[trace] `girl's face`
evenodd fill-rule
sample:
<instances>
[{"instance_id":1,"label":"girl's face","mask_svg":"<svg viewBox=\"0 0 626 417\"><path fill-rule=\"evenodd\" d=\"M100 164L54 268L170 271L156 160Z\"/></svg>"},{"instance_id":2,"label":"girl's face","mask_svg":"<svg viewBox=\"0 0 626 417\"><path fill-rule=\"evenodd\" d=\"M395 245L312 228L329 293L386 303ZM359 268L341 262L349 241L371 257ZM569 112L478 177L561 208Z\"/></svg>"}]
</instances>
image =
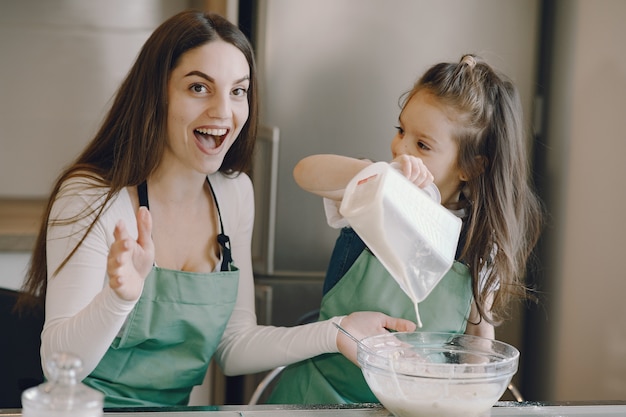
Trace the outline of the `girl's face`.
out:
<instances>
[{"instance_id":1,"label":"girl's face","mask_svg":"<svg viewBox=\"0 0 626 417\"><path fill-rule=\"evenodd\" d=\"M434 182L440 191L443 205L458 201L461 184L463 176L458 166L458 146L453 137L455 125L435 96L426 90L421 90L408 101L400 114L398 132L392 140L391 149L393 158L403 154L411 155L421 159L434 177Z\"/></svg>"},{"instance_id":2,"label":"girl's face","mask_svg":"<svg viewBox=\"0 0 626 417\"><path fill-rule=\"evenodd\" d=\"M237 138L249 115L247 96L250 80L250 74L248 62L242 52L231 44L218 39L190 50L182 55L178 64L171 73L168 83L168 117L167 122L168 142L165 158L179 162L181 166L191 169L206 175L217 171L221 165L227 152Z\"/></svg>"}]
</instances>

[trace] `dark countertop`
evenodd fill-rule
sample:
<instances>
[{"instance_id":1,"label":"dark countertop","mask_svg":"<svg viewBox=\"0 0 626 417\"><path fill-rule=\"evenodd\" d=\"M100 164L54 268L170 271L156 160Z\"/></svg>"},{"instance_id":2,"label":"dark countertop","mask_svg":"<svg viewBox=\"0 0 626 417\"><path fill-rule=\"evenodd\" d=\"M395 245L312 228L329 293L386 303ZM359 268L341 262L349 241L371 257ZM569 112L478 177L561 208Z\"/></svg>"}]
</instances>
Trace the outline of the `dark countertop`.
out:
<instances>
[{"instance_id":1,"label":"dark countertop","mask_svg":"<svg viewBox=\"0 0 626 417\"><path fill-rule=\"evenodd\" d=\"M104 416L127 417L158 417L162 416L195 417L265 417L272 416L285 417L289 416L304 417L328 417L332 416L353 417L394 417L391 413L378 404L355 404L353 405L335 405L318 407L314 406L286 406L274 405L189 407L163 408L146 408L110 410L105 410ZM551 404L531 402L520 403L514 402L498 402L485 417L494 416L537 417L614 417L626 415L626 403L622 402L590 403L555 403ZM21 416L21 410L0 410L0 416Z\"/></svg>"},{"instance_id":2,"label":"dark countertop","mask_svg":"<svg viewBox=\"0 0 626 417\"><path fill-rule=\"evenodd\" d=\"M0 252L31 252L39 229L41 219L46 203L45 199L18 199L0 198Z\"/></svg>"}]
</instances>

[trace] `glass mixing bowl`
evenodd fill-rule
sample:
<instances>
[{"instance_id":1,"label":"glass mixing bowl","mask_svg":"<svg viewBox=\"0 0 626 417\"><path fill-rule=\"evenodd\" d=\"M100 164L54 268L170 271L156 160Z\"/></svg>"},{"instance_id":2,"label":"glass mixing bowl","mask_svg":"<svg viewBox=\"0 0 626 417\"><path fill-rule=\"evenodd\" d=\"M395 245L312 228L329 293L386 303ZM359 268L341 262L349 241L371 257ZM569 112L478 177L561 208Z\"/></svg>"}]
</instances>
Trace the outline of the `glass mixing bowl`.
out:
<instances>
[{"instance_id":1,"label":"glass mixing bowl","mask_svg":"<svg viewBox=\"0 0 626 417\"><path fill-rule=\"evenodd\" d=\"M515 347L499 341L461 334L425 332L398 332L364 338L358 346L357 358L369 387L382 404L397 417L420 417L478 416L488 411L501 397L518 368L519 352Z\"/></svg>"}]
</instances>

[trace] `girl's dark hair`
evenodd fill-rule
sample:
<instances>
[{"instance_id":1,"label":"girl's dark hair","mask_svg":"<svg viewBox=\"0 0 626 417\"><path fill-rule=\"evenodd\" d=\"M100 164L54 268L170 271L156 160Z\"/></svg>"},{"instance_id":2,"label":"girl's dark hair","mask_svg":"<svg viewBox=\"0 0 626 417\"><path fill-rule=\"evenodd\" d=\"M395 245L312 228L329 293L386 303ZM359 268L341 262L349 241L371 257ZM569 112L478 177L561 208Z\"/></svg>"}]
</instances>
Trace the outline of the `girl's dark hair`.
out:
<instances>
[{"instance_id":1,"label":"girl's dark hair","mask_svg":"<svg viewBox=\"0 0 626 417\"><path fill-rule=\"evenodd\" d=\"M473 293L482 318L496 324L505 315L510 297L530 295L524 282L527 263L543 227L543 208L530 183L528 149L523 127L523 112L518 92L513 82L475 55L464 55L458 63L440 63L427 70L404 99L403 107L418 91L425 91L431 94L449 110L449 116L456 126L455 137L459 148L458 165L468 180L462 184L461 203L468 211L464 227L465 242L460 258L469 265L473 279ZM494 290L494 297L491 312L487 314L486 298Z\"/></svg>"},{"instance_id":2,"label":"girl's dark hair","mask_svg":"<svg viewBox=\"0 0 626 417\"><path fill-rule=\"evenodd\" d=\"M153 172L162 158L167 140L168 83L171 72L178 64L183 54L190 50L216 40L222 40L235 46L242 52L248 62L250 73L250 82L248 93L249 116L237 139L227 153L219 171L231 175L250 172L258 122L256 69L252 47L244 34L234 25L220 15L188 10L175 15L164 22L155 30L143 46L136 60L119 89L109 111L96 135L74 162L61 173L54 186L44 213L25 282L17 306L21 311L26 307L42 307L45 299L47 278L46 243L48 227L54 224L76 221L76 218L51 221L49 217L51 208L63 183L73 177L89 178L107 188L105 202L96 211L95 223L110 200L123 188L140 184ZM79 243L54 273L62 268L76 251L92 228L93 222ZM94 213L84 213L80 216L86 216Z\"/></svg>"}]
</instances>

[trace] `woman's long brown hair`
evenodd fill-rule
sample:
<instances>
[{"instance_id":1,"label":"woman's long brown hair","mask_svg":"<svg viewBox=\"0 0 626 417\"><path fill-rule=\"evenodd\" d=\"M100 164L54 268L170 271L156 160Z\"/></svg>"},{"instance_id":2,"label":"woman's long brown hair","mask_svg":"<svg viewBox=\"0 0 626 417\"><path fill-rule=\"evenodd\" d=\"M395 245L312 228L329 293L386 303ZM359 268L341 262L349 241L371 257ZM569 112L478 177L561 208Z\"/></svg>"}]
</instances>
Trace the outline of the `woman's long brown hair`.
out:
<instances>
[{"instance_id":1,"label":"woman's long brown hair","mask_svg":"<svg viewBox=\"0 0 626 417\"><path fill-rule=\"evenodd\" d=\"M64 266L80 246L109 201L124 187L137 185L146 180L162 158L167 138L167 87L170 74L184 53L212 41L219 39L235 45L244 55L250 68L250 82L248 93L249 117L236 140L228 152L219 171L231 175L250 171L258 121L256 69L252 47L243 33L234 25L219 15L189 10L180 13L168 19L155 30L143 46L136 61L118 90L114 101L97 134L71 165L63 171L56 181L44 212L24 285L16 306L20 312L44 307L48 276L46 253L47 229L56 223L77 221L77 218L52 221L49 217L52 206L63 183L73 177L89 178L107 189L104 204L95 210L95 220L87 229L79 242L53 275ZM91 211L80 216L94 215Z\"/></svg>"}]
</instances>

